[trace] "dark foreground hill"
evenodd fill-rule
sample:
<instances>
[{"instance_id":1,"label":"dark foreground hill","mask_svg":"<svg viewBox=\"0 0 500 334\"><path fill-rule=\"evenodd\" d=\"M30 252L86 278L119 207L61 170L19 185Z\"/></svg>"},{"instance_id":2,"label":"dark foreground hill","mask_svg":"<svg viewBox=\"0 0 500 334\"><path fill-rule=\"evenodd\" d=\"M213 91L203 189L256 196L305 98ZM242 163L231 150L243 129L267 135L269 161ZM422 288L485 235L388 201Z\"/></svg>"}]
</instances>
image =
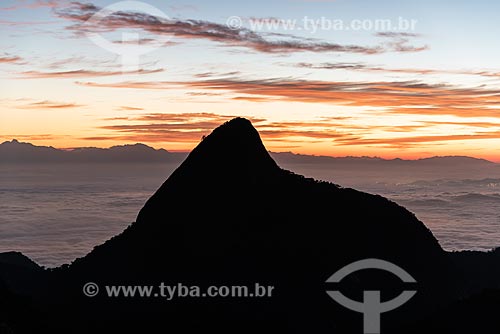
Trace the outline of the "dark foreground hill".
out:
<instances>
[{"instance_id":1,"label":"dark foreground hill","mask_svg":"<svg viewBox=\"0 0 500 334\"><path fill-rule=\"evenodd\" d=\"M67 266L35 275L29 292L16 282L0 284L0 293L13 300L22 300L20 306L7 312L0 320L5 328L19 333L47 331L64 333L123 332L147 332L158 329L172 333L192 333L204 331L231 333L277 332L282 333L363 333L363 314L345 309L329 297L325 290L338 289L350 298L362 301L364 290L382 290L382 300L391 300L404 290L416 290L417 294L400 308L382 315L382 333L401 333L405 326L426 326L423 321L472 291L469 274L461 269L461 260L443 251L431 233L412 213L385 198L306 178L280 168L268 154L257 133L248 120L237 118L217 128L195 148L181 165L146 203L135 222L122 233L94 249L91 253ZM273 286L272 295L265 297L179 297L168 301L155 288L152 297L108 297L106 286L159 286L162 282L166 285L198 286L203 292L211 286ZM390 261L408 272L418 282L408 286L392 275L379 270L365 270L349 275L337 287L325 282L333 273L352 262L371 258ZM96 297L86 297L81 288L90 281L101 287ZM19 321L19 309L24 309L31 322Z\"/></svg>"}]
</instances>

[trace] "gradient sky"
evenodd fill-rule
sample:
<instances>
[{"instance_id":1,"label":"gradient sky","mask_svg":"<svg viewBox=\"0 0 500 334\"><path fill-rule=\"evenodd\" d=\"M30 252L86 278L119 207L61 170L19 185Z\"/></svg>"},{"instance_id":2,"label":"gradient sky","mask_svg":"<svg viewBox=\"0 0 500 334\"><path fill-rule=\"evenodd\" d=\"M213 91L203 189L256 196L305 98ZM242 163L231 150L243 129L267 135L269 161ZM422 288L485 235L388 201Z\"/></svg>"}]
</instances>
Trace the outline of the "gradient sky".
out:
<instances>
[{"instance_id":1,"label":"gradient sky","mask_svg":"<svg viewBox=\"0 0 500 334\"><path fill-rule=\"evenodd\" d=\"M16 139L63 148L86 146L108 147L117 144L141 142L170 150L189 150L217 125L235 116L249 117L253 121L269 150L338 156L351 155L415 158L437 155L467 155L500 161L500 46L498 40L500 3L491 1L450 1L260 0L242 3L238 1L143 1L164 13L167 18L160 18L133 3L129 10L112 13L97 24L86 23L97 11L117 1L72 2L64 0L9 0L0 2L0 140ZM140 50L155 46L155 50L139 57L137 67L123 66L121 57L98 46L87 37L89 33L98 34L118 47L131 46ZM139 37L140 46L122 42L132 34ZM413 29L401 29L401 19L416 22ZM392 27L375 27L377 20L390 20ZM304 18L317 22L315 32L310 22L304 26ZM242 27L227 26L228 18L236 16L231 22Z\"/></svg>"}]
</instances>

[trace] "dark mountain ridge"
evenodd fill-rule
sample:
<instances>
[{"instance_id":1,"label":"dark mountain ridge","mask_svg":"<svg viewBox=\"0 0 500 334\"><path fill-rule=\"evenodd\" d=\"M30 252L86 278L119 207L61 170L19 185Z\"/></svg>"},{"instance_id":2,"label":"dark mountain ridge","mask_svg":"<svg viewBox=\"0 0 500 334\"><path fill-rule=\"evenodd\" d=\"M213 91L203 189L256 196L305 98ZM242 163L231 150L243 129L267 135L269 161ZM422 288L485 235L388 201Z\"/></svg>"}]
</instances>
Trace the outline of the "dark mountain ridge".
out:
<instances>
[{"instance_id":1,"label":"dark mountain ridge","mask_svg":"<svg viewBox=\"0 0 500 334\"><path fill-rule=\"evenodd\" d=\"M114 146L106 149L91 147L85 147L66 150L57 149L52 147L42 146L36 146L30 143L25 143L14 140L0 144L0 162L9 163L89 163L97 162L100 163L121 163L126 162L130 163L147 162L152 163L177 162L184 158L187 154L169 152L164 149L156 149L140 143L129 145L124 145Z\"/></svg>"},{"instance_id":2,"label":"dark mountain ridge","mask_svg":"<svg viewBox=\"0 0 500 334\"><path fill-rule=\"evenodd\" d=\"M181 162L188 155L184 152L171 152L164 149L155 149L142 143L119 145L108 148L84 147L69 149L60 149L49 146L38 146L14 139L0 143L0 163L44 162L46 163L55 162L138 162L142 163L159 162ZM358 156L335 157L316 155L297 154L290 152L269 152L274 160L280 163L310 164L319 165L375 165L379 166L390 165L400 165L421 167L426 166L437 166L452 167L457 165L484 166L499 165L489 160L464 156L439 156L409 160L397 158L393 159L386 159L378 157Z\"/></svg>"},{"instance_id":3,"label":"dark mountain ridge","mask_svg":"<svg viewBox=\"0 0 500 334\"><path fill-rule=\"evenodd\" d=\"M387 159L378 157L362 156L352 156L338 157L315 155L298 154L290 152L277 152L272 153L274 160L286 162L325 164L357 164L362 162L368 164L392 164L415 165L419 166L426 165L441 164L439 165L458 164L487 165L494 165L494 162L484 159L465 156L435 156L426 158L412 159L400 159L402 158Z\"/></svg>"}]
</instances>

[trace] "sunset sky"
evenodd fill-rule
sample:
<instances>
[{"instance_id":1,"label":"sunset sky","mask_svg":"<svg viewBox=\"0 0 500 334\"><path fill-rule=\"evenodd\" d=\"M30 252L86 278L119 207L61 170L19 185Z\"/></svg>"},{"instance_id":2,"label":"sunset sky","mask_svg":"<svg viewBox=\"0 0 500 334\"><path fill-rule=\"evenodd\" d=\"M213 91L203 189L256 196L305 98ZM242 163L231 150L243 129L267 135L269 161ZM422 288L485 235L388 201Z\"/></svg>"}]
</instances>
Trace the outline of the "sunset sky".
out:
<instances>
[{"instance_id":1,"label":"sunset sky","mask_svg":"<svg viewBox=\"0 0 500 334\"><path fill-rule=\"evenodd\" d=\"M441 155L467 155L500 161L500 45L498 41L500 3L489 0L403 1L343 0L169 1L153 0L125 3L96 20L96 12L118 1L73 2L64 0L1 0L0 8L0 141L12 139L63 148L86 146L108 147L113 145L139 142L169 150L190 150L217 125L238 115L252 120L269 150L337 156L354 155L413 158ZM99 35L115 53L95 43ZM143 55L130 57L135 50ZM122 57L115 52L125 53L129 57Z\"/></svg>"}]
</instances>

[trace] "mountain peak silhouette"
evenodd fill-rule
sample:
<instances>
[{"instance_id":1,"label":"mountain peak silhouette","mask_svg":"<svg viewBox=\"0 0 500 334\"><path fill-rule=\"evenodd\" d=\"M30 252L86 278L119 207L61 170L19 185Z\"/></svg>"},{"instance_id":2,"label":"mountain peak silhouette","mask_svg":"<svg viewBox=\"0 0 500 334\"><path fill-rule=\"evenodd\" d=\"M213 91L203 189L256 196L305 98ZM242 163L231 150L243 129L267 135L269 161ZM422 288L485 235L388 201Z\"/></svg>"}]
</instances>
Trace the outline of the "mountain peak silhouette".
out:
<instances>
[{"instance_id":1,"label":"mountain peak silhouette","mask_svg":"<svg viewBox=\"0 0 500 334\"><path fill-rule=\"evenodd\" d=\"M146 203L129 229L100 247L77 263L92 263L94 258L103 266L102 270L108 270L110 261L116 264L115 272L133 268L130 258L137 258L143 267L144 258L154 259L165 254L198 250L201 257L194 256L190 263L196 263L203 269L206 258L216 259L232 252L230 257L261 258L265 262L285 256L282 252L294 253L303 252L300 257L319 251L316 247L327 247L322 251L332 254L333 249L346 251L351 260L368 257L379 257L391 259L404 258L409 268L421 266L415 262L420 256L433 258L432 263L442 265L444 252L430 231L408 211L382 197L342 188L332 183L315 181L282 169L273 160L264 146L258 132L246 118L236 118L218 127L198 144L184 161ZM427 269L417 268L427 275ZM126 268L118 268L121 261ZM138 250L145 253L139 257ZM267 235L262 235L260 231L266 231Z\"/></svg>"},{"instance_id":2,"label":"mountain peak silhouette","mask_svg":"<svg viewBox=\"0 0 500 334\"><path fill-rule=\"evenodd\" d=\"M190 204L194 196L202 196L206 192L217 191L217 195L223 195L225 199L222 203L228 211L232 207L239 207L245 199L250 200L251 194L255 194L256 188L260 185L273 183L278 181L283 171L272 158L266 149L258 133L249 120L242 118L235 118L216 128L197 145L183 162L149 200L141 211L137 220L146 220L142 217L147 214L158 217L167 212L163 209L168 203L177 202L180 197ZM238 197L225 196L230 193L238 194ZM199 204L204 205L208 200L204 200Z\"/></svg>"},{"instance_id":3,"label":"mountain peak silhouette","mask_svg":"<svg viewBox=\"0 0 500 334\"><path fill-rule=\"evenodd\" d=\"M278 167L267 151L257 131L253 126L250 121L244 118L239 117L228 121L214 130L211 134L204 138L200 144L191 152L185 162L181 165L180 169L195 168L200 167L212 173L230 175L243 172L250 173L259 173L279 168Z\"/></svg>"}]
</instances>

